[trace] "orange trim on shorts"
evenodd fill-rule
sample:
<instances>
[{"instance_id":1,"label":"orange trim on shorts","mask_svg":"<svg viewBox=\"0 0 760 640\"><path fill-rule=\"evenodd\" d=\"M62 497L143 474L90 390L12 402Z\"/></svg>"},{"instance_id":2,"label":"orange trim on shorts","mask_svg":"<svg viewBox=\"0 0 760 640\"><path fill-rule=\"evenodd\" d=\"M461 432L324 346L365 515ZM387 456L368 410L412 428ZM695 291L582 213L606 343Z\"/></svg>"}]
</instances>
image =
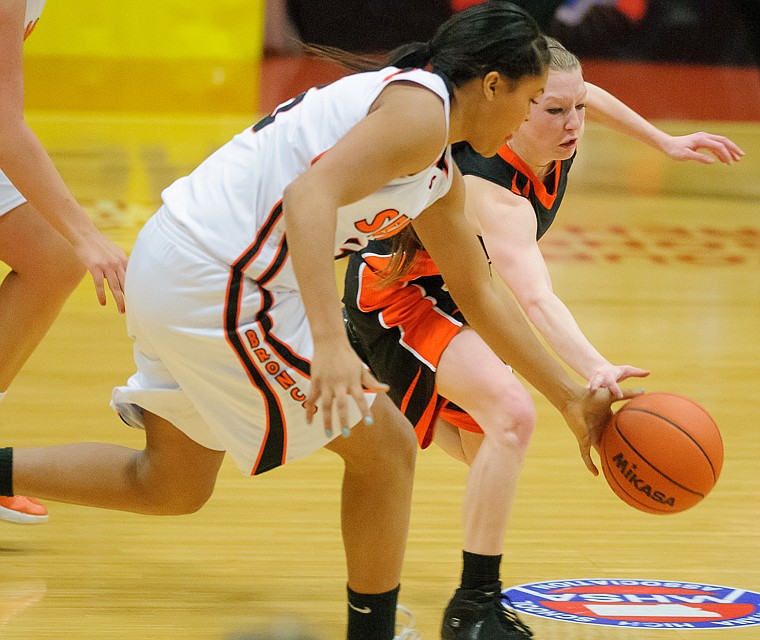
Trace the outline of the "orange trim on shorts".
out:
<instances>
[{"instance_id":1,"label":"orange trim on shorts","mask_svg":"<svg viewBox=\"0 0 760 640\"><path fill-rule=\"evenodd\" d=\"M376 286L380 278L372 266L371 260L378 265L373 256L368 256L363 267L360 271L360 283L357 304L359 309L364 312L380 311L380 319L385 327L398 327L402 332L401 342L416 353L423 360L432 367L437 367L441 353L461 328L461 323L437 311L433 301L425 296L422 288L418 285L398 282L391 286L380 289ZM421 271L432 275L438 273L432 259L423 260L420 271L415 269L415 277L419 277Z\"/></svg>"},{"instance_id":2,"label":"orange trim on shorts","mask_svg":"<svg viewBox=\"0 0 760 640\"><path fill-rule=\"evenodd\" d=\"M483 434L483 430L473 418L467 413L463 411L453 409L449 407L449 402L447 399L440 409L438 416L450 423L459 429L470 432Z\"/></svg>"},{"instance_id":3,"label":"orange trim on shorts","mask_svg":"<svg viewBox=\"0 0 760 640\"><path fill-rule=\"evenodd\" d=\"M264 436L255 462L251 470L251 476L284 464L287 450L287 428L281 403L275 388L268 382L266 374L261 372L247 348L244 339L239 330L240 307L242 298L242 289L245 270L261 252L266 239L271 233L282 214L282 200L275 205L253 242L231 266L225 299L224 319L226 340L236 355L253 386L262 396L267 416ZM267 300L271 301L271 296L262 295L260 308L257 317L266 310ZM273 432L271 427L274 420L280 424L282 441L278 442L277 434ZM277 253L273 262L264 272L273 267L280 253ZM265 465L260 469L263 461Z\"/></svg>"},{"instance_id":4,"label":"orange trim on shorts","mask_svg":"<svg viewBox=\"0 0 760 640\"><path fill-rule=\"evenodd\" d=\"M428 448L433 441L436 423L442 403L447 402L436 393L431 398L429 403L415 427L415 432L420 448L424 449Z\"/></svg>"}]
</instances>

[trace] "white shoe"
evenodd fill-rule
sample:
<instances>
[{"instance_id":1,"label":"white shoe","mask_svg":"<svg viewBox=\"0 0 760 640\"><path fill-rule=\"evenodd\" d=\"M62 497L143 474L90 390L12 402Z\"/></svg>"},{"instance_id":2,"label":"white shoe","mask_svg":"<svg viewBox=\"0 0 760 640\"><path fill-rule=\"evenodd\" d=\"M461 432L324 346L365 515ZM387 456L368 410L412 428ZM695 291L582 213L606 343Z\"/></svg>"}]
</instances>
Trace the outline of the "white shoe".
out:
<instances>
[{"instance_id":1,"label":"white shoe","mask_svg":"<svg viewBox=\"0 0 760 640\"><path fill-rule=\"evenodd\" d=\"M407 608L402 605L397 605L397 620L394 640L421 640L422 637L419 631L414 628L415 622L415 617ZM398 621L399 614L406 619L405 625Z\"/></svg>"}]
</instances>

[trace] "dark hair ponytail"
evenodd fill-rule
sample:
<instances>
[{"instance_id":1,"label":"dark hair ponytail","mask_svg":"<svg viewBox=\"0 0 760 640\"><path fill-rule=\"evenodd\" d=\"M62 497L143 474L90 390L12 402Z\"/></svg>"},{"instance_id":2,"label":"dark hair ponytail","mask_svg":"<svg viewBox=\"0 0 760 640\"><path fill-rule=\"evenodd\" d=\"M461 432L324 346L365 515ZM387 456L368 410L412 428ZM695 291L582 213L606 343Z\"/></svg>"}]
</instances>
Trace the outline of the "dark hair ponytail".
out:
<instances>
[{"instance_id":1,"label":"dark hair ponytail","mask_svg":"<svg viewBox=\"0 0 760 640\"><path fill-rule=\"evenodd\" d=\"M424 68L430 62L432 55L432 48L430 43L424 42L415 42L402 45L391 52L385 62L389 65L401 68Z\"/></svg>"},{"instance_id":2,"label":"dark hair ponytail","mask_svg":"<svg viewBox=\"0 0 760 640\"><path fill-rule=\"evenodd\" d=\"M536 22L527 12L514 4L501 0L493 0L470 7L456 14L440 26L428 43L415 43L397 48L389 54L387 64L400 67L423 67L429 65L433 71L445 77L455 86L460 86L472 79L485 76L489 71L497 71L510 80L517 81L528 76L539 76L544 72L549 60L547 43Z\"/></svg>"}]
</instances>

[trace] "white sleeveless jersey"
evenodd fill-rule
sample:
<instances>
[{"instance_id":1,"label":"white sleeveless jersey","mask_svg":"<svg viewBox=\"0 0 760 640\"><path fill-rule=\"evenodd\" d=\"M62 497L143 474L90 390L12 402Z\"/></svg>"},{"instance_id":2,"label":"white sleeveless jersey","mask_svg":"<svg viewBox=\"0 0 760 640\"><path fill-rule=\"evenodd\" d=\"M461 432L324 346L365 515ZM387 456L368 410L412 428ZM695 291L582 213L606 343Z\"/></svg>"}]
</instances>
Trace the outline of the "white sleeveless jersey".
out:
<instances>
[{"instance_id":1,"label":"white sleeveless jersey","mask_svg":"<svg viewBox=\"0 0 760 640\"><path fill-rule=\"evenodd\" d=\"M26 0L26 5L24 27L25 27L24 36L25 39L30 35L41 15L41 13L45 4L45 0Z\"/></svg>"},{"instance_id":2,"label":"white sleeveless jersey","mask_svg":"<svg viewBox=\"0 0 760 640\"><path fill-rule=\"evenodd\" d=\"M444 102L447 128L450 108L448 91L441 77L419 69L402 71L390 66L383 70L350 75L324 87L314 88L283 104L253 127L239 134L209 157L189 175L176 181L163 192L163 219L174 223L191 242L215 259L239 269L262 284L274 276L275 268L281 285L297 288L288 260L281 203L285 188L368 114L369 108L384 88L394 81L414 82L433 90ZM370 239L383 238L395 233L448 191L452 181L452 161L449 146L443 148L438 161L417 174L391 181L379 190L359 201L339 209L334 248L335 256L364 247Z\"/></svg>"}]
</instances>

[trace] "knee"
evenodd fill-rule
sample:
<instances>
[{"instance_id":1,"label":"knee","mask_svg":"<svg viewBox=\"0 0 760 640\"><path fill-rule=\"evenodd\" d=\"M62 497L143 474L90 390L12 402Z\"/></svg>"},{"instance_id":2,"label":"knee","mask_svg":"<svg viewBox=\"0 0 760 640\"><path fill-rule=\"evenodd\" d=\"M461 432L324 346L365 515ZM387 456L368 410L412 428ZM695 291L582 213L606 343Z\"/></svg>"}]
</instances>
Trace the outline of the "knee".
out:
<instances>
[{"instance_id":1,"label":"knee","mask_svg":"<svg viewBox=\"0 0 760 640\"><path fill-rule=\"evenodd\" d=\"M395 438L390 439L380 446L368 448L356 456L346 459L347 469L375 479L386 479L391 482L400 481L405 482L413 479L416 460L417 446L412 428L408 427L404 432L399 432Z\"/></svg>"},{"instance_id":2,"label":"knee","mask_svg":"<svg viewBox=\"0 0 760 640\"><path fill-rule=\"evenodd\" d=\"M404 417L403 422L386 446L382 447L382 451L379 455L379 460L382 465L387 468L397 469L400 474L406 477L413 477L416 461L416 457L418 449L416 436L413 428Z\"/></svg>"},{"instance_id":3,"label":"knee","mask_svg":"<svg viewBox=\"0 0 760 640\"><path fill-rule=\"evenodd\" d=\"M41 278L49 285L54 285L56 290L69 293L77 287L87 272L85 265L78 259L72 246L62 238L60 242L50 244L40 255L36 275Z\"/></svg>"},{"instance_id":4,"label":"knee","mask_svg":"<svg viewBox=\"0 0 760 640\"><path fill-rule=\"evenodd\" d=\"M383 482L411 482L413 478L417 452L417 443L415 433L409 422L400 413L392 420L382 420L374 425L372 437L363 439L362 445L345 448L340 454L344 459L347 473L364 476L374 483Z\"/></svg>"},{"instance_id":5,"label":"knee","mask_svg":"<svg viewBox=\"0 0 760 640\"><path fill-rule=\"evenodd\" d=\"M173 496L165 505L170 511L167 515L189 515L197 512L209 501L212 491L206 492L194 492L192 493L184 492L180 495Z\"/></svg>"},{"instance_id":6,"label":"knee","mask_svg":"<svg viewBox=\"0 0 760 640\"><path fill-rule=\"evenodd\" d=\"M495 418L495 428L486 432L486 437L492 436L504 446L524 452L528 447L536 421L536 412L534 403L526 390L520 386L519 390L511 390L500 395L500 401L492 407Z\"/></svg>"},{"instance_id":7,"label":"knee","mask_svg":"<svg viewBox=\"0 0 760 640\"><path fill-rule=\"evenodd\" d=\"M195 513L201 509L206 503L210 497L211 492L190 492L186 490L180 491L163 491L147 497L146 508L146 512L151 515L164 515L168 516L187 515Z\"/></svg>"},{"instance_id":8,"label":"knee","mask_svg":"<svg viewBox=\"0 0 760 640\"><path fill-rule=\"evenodd\" d=\"M154 484L147 486L143 483L139 490L139 494L142 498L142 507L141 512L146 515L160 515L167 516L192 514L197 512L207 503L213 492L214 487L201 485L191 482L184 483L174 480L170 482Z\"/></svg>"},{"instance_id":9,"label":"knee","mask_svg":"<svg viewBox=\"0 0 760 640\"><path fill-rule=\"evenodd\" d=\"M57 276L59 285L72 292L82 280L87 272L85 265L77 258L72 249L71 251L66 251L61 261L58 266Z\"/></svg>"}]
</instances>

